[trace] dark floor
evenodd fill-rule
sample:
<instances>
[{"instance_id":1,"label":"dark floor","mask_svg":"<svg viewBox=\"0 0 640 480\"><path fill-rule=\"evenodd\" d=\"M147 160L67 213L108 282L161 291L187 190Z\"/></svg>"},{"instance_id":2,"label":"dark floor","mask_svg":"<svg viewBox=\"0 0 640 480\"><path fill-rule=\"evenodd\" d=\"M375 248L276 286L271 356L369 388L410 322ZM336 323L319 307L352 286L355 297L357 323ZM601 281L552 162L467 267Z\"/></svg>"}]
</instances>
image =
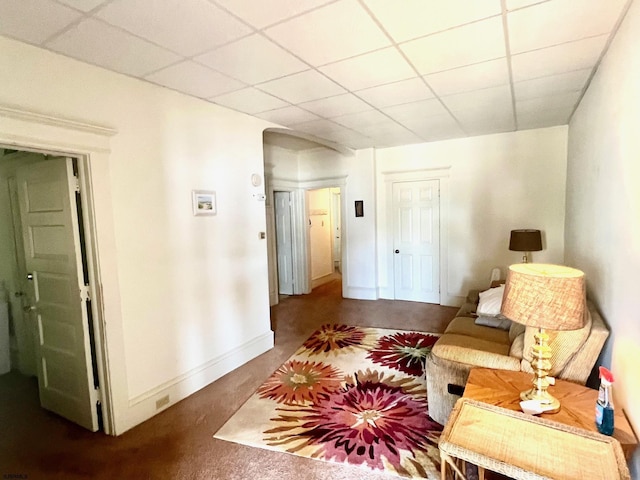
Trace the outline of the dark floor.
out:
<instances>
[{"instance_id":1,"label":"dark floor","mask_svg":"<svg viewBox=\"0 0 640 480\"><path fill-rule=\"evenodd\" d=\"M396 477L368 472L352 466L338 465L240 445L215 439L213 435L273 371L277 369L318 326L331 322L344 324L441 332L458 309L428 304L382 300L362 301L341 298L340 278L316 288L311 295L286 297L272 309L272 324L275 329L275 347L271 350L135 428L118 437L89 432L39 407L36 380L11 373L0 377L0 480L11 479L218 479L295 480L330 479L388 480Z\"/></svg>"}]
</instances>

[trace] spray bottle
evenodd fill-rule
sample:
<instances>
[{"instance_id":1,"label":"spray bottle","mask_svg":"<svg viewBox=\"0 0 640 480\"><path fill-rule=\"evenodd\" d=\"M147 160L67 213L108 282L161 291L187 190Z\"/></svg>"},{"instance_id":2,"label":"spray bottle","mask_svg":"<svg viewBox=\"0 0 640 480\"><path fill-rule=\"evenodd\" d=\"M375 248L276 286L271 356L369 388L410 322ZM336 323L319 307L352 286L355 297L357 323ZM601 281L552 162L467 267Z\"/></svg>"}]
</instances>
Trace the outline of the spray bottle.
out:
<instances>
[{"instance_id":1,"label":"spray bottle","mask_svg":"<svg viewBox=\"0 0 640 480\"><path fill-rule=\"evenodd\" d=\"M614 380L612 373L604 367L600 366L599 368L600 384L598 399L596 405L596 425L599 432L606 435L612 435L614 430L614 409L612 395L612 384Z\"/></svg>"}]
</instances>

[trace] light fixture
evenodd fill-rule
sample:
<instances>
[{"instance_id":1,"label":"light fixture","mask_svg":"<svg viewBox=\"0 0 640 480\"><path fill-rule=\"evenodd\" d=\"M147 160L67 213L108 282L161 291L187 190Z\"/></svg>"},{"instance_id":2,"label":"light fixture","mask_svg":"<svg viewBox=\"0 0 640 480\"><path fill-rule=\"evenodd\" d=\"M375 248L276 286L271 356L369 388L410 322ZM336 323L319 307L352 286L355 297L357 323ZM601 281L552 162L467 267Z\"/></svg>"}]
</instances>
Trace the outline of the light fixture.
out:
<instances>
[{"instance_id":1,"label":"light fixture","mask_svg":"<svg viewBox=\"0 0 640 480\"><path fill-rule=\"evenodd\" d=\"M510 265L507 276L501 311L504 316L518 323L538 329L534 336L535 343L532 348L532 359L531 364L534 370L533 388L521 393L521 400L535 400L540 402L540 411L554 413L560 410L560 402L546 391L550 383L547 377L551 367L551 354L545 329L554 330L575 330L583 327L586 305L584 272L576 269L559 265L528 263Z\"/></svg>"},{"instance_id":2,"label":"light fixture","mask_svg":"<svg viewBox=\"0 0 640 480\"><path fill-rule=\"evenodd\" d=\"M516 230L512 230L510 236L509 250L523 252L523 263L528 263L530 252L542 250L541 234L540 230L530 229L518 229Z\"/></svg>"}]
</instances>

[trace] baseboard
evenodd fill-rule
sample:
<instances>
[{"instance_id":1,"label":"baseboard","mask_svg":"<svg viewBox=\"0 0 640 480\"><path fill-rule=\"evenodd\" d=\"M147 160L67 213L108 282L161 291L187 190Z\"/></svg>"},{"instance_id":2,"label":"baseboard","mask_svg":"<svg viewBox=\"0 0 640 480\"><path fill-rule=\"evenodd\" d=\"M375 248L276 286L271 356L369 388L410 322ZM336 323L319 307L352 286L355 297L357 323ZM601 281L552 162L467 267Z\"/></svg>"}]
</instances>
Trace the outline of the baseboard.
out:
<instances>
[{"instance_id":1,"label":"baseboard","mask_svg":"<svg viewBox=\"0 0 640 480\"><path fill-rule=\"evenodd\" d=\"M119 416L121 420L116 425L116 435L119 435L150 418L189 396L230 372L274 347L274 333L270 331L255 338L234 350L211 360L179 376L129 400L128 410L126 415Z\"/></svg>"},{"instance_id":2,"label":"baseboard","mask_svg":"<svg viewBox=\"0 0 640 480\"><path fill-rule=\"evenodd\" d=\"M361 287L357 287L345 286L343 289L343 296L346 298L364 300L374 300L378 299L377 292L376 288Z\"/></svg>"},{"instance_id":3,"label":"baseboard","mask_svg":"<svg viewBox=\"0 0 640 480\"><path fill-rule=\"evenodd\" d=\"M465 296L450 295L445 293L446 294L441 294L440 304L444 306L459 307L465 302Z\"/></svg>"}]
</instances>

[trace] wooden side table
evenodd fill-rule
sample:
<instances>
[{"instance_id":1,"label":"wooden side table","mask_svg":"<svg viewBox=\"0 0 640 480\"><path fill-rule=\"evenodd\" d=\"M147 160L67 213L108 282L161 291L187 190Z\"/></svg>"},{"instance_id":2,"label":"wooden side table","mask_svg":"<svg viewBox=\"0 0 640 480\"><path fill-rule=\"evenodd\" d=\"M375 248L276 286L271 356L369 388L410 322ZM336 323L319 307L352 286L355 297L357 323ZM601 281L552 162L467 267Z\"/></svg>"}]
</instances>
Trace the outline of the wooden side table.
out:
<instances>
[{"instance_id":1,"label":"wooden side table","mask_svg":"<svg viewBox=\"0 0 640 480\"><path fill-rule=\"evenodd\" d=\"M463 397L520 412L520 392L531 388L532 374L521 372L479 368L475 368L470 371ZM549 387L549 392L559 400L561 405L561 410L554 414L541 414L539 417L560 423L572 427L576 427L592 432L598 432L595 423L595 408L598 392L578 384L561 380L556 380L556 385ZM638 440L621 408L616 408L614 422L615 429L613 437L620 443L627 462L638 445Z\"/></svg>"},{"instance_id":2,"label":"wooden side table","mask_svg":"<svg viewBox=\"0 0 640 480\"><path fill-rule=\"evenodd\" d=\"M613 438L589 431L466 398L461 398L456 404L440 438L441 470L442 480L446 480L449 466L461 478L465 478L457 460L477 465L480 479L484 479L485 469L500 473L516 480L546 480L550 479L565 480L630 480L630 475L619 443Z\"/></svg>"}]
</instances>

